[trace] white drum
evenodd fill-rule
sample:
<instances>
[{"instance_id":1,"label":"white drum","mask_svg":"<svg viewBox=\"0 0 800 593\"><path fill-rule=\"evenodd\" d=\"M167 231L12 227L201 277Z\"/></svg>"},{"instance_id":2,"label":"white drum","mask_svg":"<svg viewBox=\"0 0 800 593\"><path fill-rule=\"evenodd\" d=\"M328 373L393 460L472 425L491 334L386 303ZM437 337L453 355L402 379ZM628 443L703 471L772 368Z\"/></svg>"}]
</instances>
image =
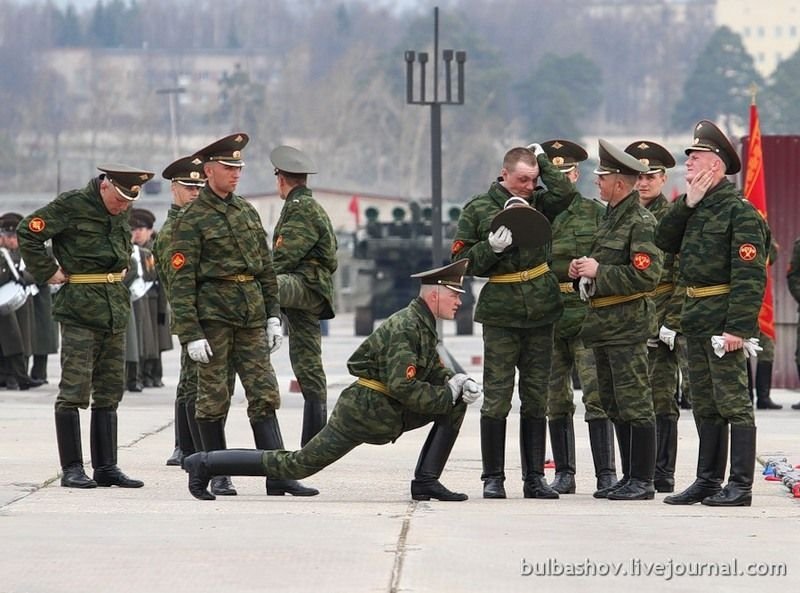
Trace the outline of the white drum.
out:
<instances>
[{"instance_id":1,"label":"white drum","mask_svg":"<svg viewBox=\"0 0 800 593\"><path fill-rule=\"evenodd\" d=\"M0 315L9 315L24 305L28 297L28 293L22 285L13 280L0 286Z\"/></svg>"}]
</instances>

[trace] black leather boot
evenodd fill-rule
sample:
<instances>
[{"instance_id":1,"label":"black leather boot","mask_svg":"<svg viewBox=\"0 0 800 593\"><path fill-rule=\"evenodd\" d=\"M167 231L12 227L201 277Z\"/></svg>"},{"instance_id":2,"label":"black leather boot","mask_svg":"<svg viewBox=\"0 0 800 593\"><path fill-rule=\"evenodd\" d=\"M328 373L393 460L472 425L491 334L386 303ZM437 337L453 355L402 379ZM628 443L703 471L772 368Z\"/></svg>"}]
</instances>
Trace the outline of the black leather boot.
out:
<instances>
[{"instance_id":1,"label":"black leather boot","mask_svg":"<svg viewBox=\"0 0 800 593\"><path fill-rule=\"evenodd\" d=\"M257 450L218 450L207 452L199 452L185 457L182 462L182 468L189 473L188 487L191 494L201 500L214 500L215 496L207 490L209 483L214 477L235 475L250 476L266 476L266 471L263 464L263 451Z\"/></svg>"},{"instance_id":2,"label":"black leather boot","mask_svg":"<svg viewBox=\"0 0 800 593\"><path fill-rule=\"evenodd\" d=\"M677 420L666 415L656 415L656 436L657 446L654 485L657 492L664 493L670 493L674 491L674 478L677 450Z\"/></svg>"},{"instance_id":3,"label":"black leather boot","mask_svg":"<svg viewBox=\"0 0 800 593\"><path fill-rule=\"evenodd\" d=\"M91 409L91 450L94 473L93 477L98 486L105 487L116 486L124 488L139 488L144 485L142 481L130 478L121 471L117 464L117 411L109 408Z\"/></svg>"},{"instance_id":4,"label":"black leather boot","mask_svg":"<svg viewBox=\"0 0 800 593\"><path fill-rule=\"evenodd\" d=\"M756 452L756 426L749 426L731 425L730 430L730 470L728 484L717 493L707 497L701 501L703 505L712 506L751 506L752 496L752 489Z\"/></svg>"},{"instance_id":5,"label":"black leather boot","mask_svg":"<svg viewBox=\"0 0 800 593\"><path fill-rule=\"evenodd\" d=\"M63 474L61 480L61 487L78 488L97 488L97 483L85 474L83 463L79 411L75 408L56 410L55 415L56 434L60 461Z\"/></svg>"},{"instance_id":6,"label":"black leather boot","mask_svg":"<svg viewBox=\"0 0 800 593\"><path fill-rule=\"evenodd\" d=\"M47 365L48 355L34 355L32 367L30 373L30 378L47 383Z\"/></svg>"},{"instance_id":7,"label":"black leather boot","mask_svg":"<svg viewBox=\"0 0 800 593\"><path fill-rule=\"evenodd\" d=\"M656 453L656 428L654 423L640 426L633 425L629 428L631 433L630 458L630 473L628 482L620 488L615 489L607 494L607 500L653 500L655 493L653 481Z\"/></svg>"},{"instance_id":8,"label":"black leather boot","mask_svg":"<svg viewBox=\"0 0 800 593\"><path fill-rule=\"evenodd\" d=\"M174 449L171 455L166 462L167 466L181 466L181 460L184 455L180 445L179 430L179 424L181 415L185 416L185 409L182 409L182 406L176 398L174 405Z\"/></svg>"},{"instance_id":9,"label":"black leather boot","mask_svg":"<svg viewBox=\"0 0 800 593\"><path fill-rule=\"evenodd\" d=\"M324 427L327 422L327 403L323 401L309 397L304 400L304 407L301 440L301 447L303 447Z\"/></svg>"},{"instance_id":10,"label":"black leather boot","mask_svg":"<svg viewBox=\"0 0 800 593\"><path fill-rule=\"evenodd\" d=\"M274 414L251 424L256 447L263 450L285 450L277 418ZM301 482L291 479L275 479L267 477L266 488L267 495L280 496L287 494L295 496L314 496L320 494L317 489L304 486Z\"/></svg>"},{"instance_id":11,"label":"black leather boot","mask_svg":"<svg viewBox=\"0 0 800 593\"><path fill-rule=\"evenodd\" d=\"M224 428L224 420L215 420L213 421L198 421L197 424L201 437L203 448L206 452L217 451L226 449L226 444ZM228 475L215 475L211 481L211 490L213 494L223 496L236 496L237 492Z\"/></svg>"},{"instance_id":12,"label":"black leather boot","mask_svg":"<svg viewBox=\"0 0 800 593\"><path fill-rule=\"evenodd\" d=\"M480 422L481 446L483 471L481 477L483 484L483 498L496 499L506 499L506 494L504 487L505 476L504 471L505 444L506 434L506 419L496 419L481 415Z\"/></svg>"},{"instance_id":13,"label":"black leather boot","mask_svg":"<svg viewBox=\"0 0 800 593\"><path fill-rule=\"evenodd\" d=\"M575 476L576 467L575 454L575 440L573 420L572 416L567 416L550 420L548 424L551 444L555 466L555 479L549 486L559 494L574 494L576 489Z\"/></svg>"},{"instance_id":14,"label":"black leather boot","mask_svg":"<svg viewBox=\"0 0 800 593\"><path fill-rule=\"evenodd\" d=\"M686 489L681 493L664 498L665 504L678 505L690 505L702 501L707 497L712 496L720 491L727 461L728 437L728 425L716 425L705 422L699 425L699 442L696 480Z\"/></svg>"},{"instance_id":15,"label":"black leather boot","mask_svg":"<svg viewBox=\"0 0 800 593\"><path fill-rule=\"evenodd\" d=\"M587 422L588 426L590 445L595 471L597 491L607 489L616 484L617 480L615 462L614 438L613 425L609 419L595 419Z\"/></svg>"},{"instance_id":16,"label":"black leather boot","mask_svg":"<svg viewBox=\"0 0 800 593\"><path fill-rule=\"evenodd\" d=\"M523 485L523 493L525 498L547 499L559 499L559 494L548 485L544 478L544 463L546 452L546 418L532 418L520 417L520 444Z\"/></svg>"},{"instance_id":17,"label":"black leather boot","mask_svg":"<svg viewBox=\"0 0 800 593\"><path fill-rule=\"evenodd\" d=\"M467 494L452 492L441 484L439 479L457 438L459 432L448 424L440 422L434 422L420 454L411 486L412 499L426 501L432 498L442 501L464 501L468 499Z\"/></svg>"},{"instance_id":18,"label":"black leather boot","mask_svg":"<svg viewBox=\"0 0 800 593\"><path fill-rule=\"evenodd\" d=\"M593 498L607 498L608 494L613 491L626 485L630 477L631 441L631 427L629 423L620 421L613 423L617 438L617 442L620 452L620 459L622 468L622 477L615 483L603 489L599 489L593 493Z\"/></svg>"},{"instance_id":19,"label":"black leather boot","mask_svg":"<svg viewBox=\"0 0 800 593\"><path fill-rule=\"evenodd\" d=\"M186 419L191 437L192 447L195 452L198 452L204 450L203 446L202 439L196 418L196 404L194 400L187 402L185 407Z\"/></svg>"},{"instance_id":20,"label":"black leather boot","mask_svg":"<svg viewBox=\"0 0 800 593\"><path fill-rule=\"evenodd\" d=\"M782 409L783 405L775 403L771 398L771 389L773 362L759 361L756 366L755 380L756 398L756 409Z\"/></svg>"},{"instance_id":21,"label":"black leather boot","mask_svg":"<svg viewBox=\"0 0 800 593\"><path fill-rule=\"evenodd\" d=\"M135 362L126 362L125 365L126 387L126 391L133 392L139 392L143 391L143 386L140 380L138 371L139 365Z\"/></svg>"}]
</instances>

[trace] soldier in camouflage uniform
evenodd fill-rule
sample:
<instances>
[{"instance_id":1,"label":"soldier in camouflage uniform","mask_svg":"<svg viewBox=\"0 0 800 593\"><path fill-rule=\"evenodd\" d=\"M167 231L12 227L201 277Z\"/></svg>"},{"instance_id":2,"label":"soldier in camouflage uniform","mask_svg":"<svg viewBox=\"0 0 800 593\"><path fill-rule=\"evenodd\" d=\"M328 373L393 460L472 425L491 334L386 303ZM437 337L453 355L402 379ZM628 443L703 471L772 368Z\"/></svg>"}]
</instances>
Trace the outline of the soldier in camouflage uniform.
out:
<instances>
[{"instance_id":1,"label":"soldier in camouflage uniform","mask_svg":"<svg viewBox=\"0 0 800 593\"><path fill-rule=\"evenodd\" d=\"M490 278L479 295L474 320L483 324L485 397L481 412L481 444L485 498L506 498L504 482L506 419L510 410L514 387L515 371L519 369L520 419L520 444L525 498L558 498L558 494L544 480L544 462L546 447L547 392L553 346L553 325L563 311L557 277L548 266L549 246L519 247L514 245L511 231L503 226L492 232L489 225L511 197L521 198L540 211L551 221L570 205L574 195L572 185L550 161L541 146L534 144L532 149L520 147L511 149L504 157L501 175L486 192L473 197L463 208L451 250L451 258L456 261L468 258L470 274ZM547 190L536 186L540 171Z\"/></svg>"},{"instance_id":2,"label":"soldier in camouflage uniform","mask_svg":"<svg viewBox=\"0 0 800 593\"><path fill-rule=\"evenodd\" d=\"M656 288L661 272L663 255L653 242L656 222L652 214L640 205L638 195L634 188L638 175L648 170L641 162L602 139L599 143L600 166L595 172L601 198L608 203L607 211L595 237L589 257L576 258L570 263L569 276L579 280L579 291L590 307L580 333L586 345L594 350L601 402L616 428L624 476L614 486L595 492L594 497L612 500L648 500L654 497L653 477L655 462L655 420L648 372L647 339L657 333L655 307L648 294Z\"/></svg>"},{"instance_id":3,"label":"soldier in camouflage uniform","mask_svg":"<svg viewBox=\"0 0 800 593\"><path fill-rule=\"evenodd\" d=\"M764 219L725 176L737 173L741 167L739 157L730 142L712 122L703 120L695 126L693 144L687 148L687 193L681 196L660 222L656 234L657 245L668 253L680 253L679 276L687 287L680 326L687 338L694 413L700 436L696 481L684 491L664 499L667 504L692 504L698 502L712 506L747 506L751 505L756 443L756 433L753 410L747 394L744 341L757 335L759 313L766 281L766 264L770 238ZM728 450L728 428L730 424L730 465L729 483L722 489ZM715 352L712 335L722 342L721 357Z\"/></svg>"},{"instance_id":4,"label":"soldier in camouflage uniform","mask_svg":"<svg viewBox=\"0 0 800 593\"><path fill-rule=\"evenodd\" d=\"M568 274L569 263L573 259L588 254L605 210L599 202L583 197L574 187L572 200L568 208L555 218L552 225L552 268L559 280L564 312L556 324L547 405L548 424L555 467L555 480L550 486L560 494L575 493L575 437L573 419L575 410L572 380L573 369L577 370L581 386L598 489L606 488L617 482L614 454L613 426L604 411L599 396L593 351L583 345L583 340L578 335L588 307L579 297ZM566 140L549 140L541 144L553 164L576 186L580 175L579 163L587 159L588 155L581 146Z\"/></svg>"},{"instance_id":5,"label":"soldier in camouflage uniform","mask_svg":"<svg viewBox=\"0 0 800 593\"><path fill-rule=\"evenodd\" d=\"M662 270L658 285L651 297L655 304L658 330L648 341L649 374L656 420L656 462L654 478L654 485L657 492L673 492L677 447L679 410L675 394L678 390L679 370L677 354L673 347L658 338L665 323L668 308L674 301L676 282L675 254L664 254ZM667 179L666 170L675 166L675 160L667 149L652 141L638 140L626 147L625 151L642 162L648 169L639 175L636 186L639 196L639 202L659 221L671 205L662 192Z\"/></svg>"},{"instance_id":6,"label":"soldier in camouflage uniform","mask_svg":"<svg viewBox=\"0 0 800 593\"><path fill-rule=\"evenodd\" d=\"M800 311L800 237L798 237L794 243L790 264L787 273L787 283L790 293L797 302L799 311ZM795 358L798 375L800 377L800 322L797 325L797 336ZM800 402L791 405L793 410L800 410Z\"/></svg>"},{"instance_id":7,"label":"soldier in camouflage uniform","mask_svg":"<svg viewBox=\"0 0 800 593\"><path fill-rule=\"evenodd\" d=\"M126 211L140 195L142 185L153 177L153 173L121 165L97 166L103 173L89 182L85 188L62 193L52 202L23 219L18 228L20 247L28 269L38 283L65 284L55 295L53 314L62 326L61 377L55 408L56 433L63 475L61 486L88 489L98 486L142 487L143 483L125 475L117 465L117 408L123 396L125 330L129 319L130 297L128 289L122 282L131 254L130 228ZM92 404L91 425L91 455L94 472L92 480L84 473L78 408L88 408ZM45 242L52 238L52 255L48 254Z\"/></svg>"},{"instance_id":8,"label":"soldier in camouflage uniform","mask_svg":"<svg viewBox=\"0 0 800 593\"><path fill-rule=\"evenodd\" d=\"M282 338L277 283L266 235L256 210L235 192L244 164L240 154L250 137L240 133L225 137L203 148L195 155L203 158L207 184L196 199L181 210L174 221L169 263L173 271L170 290L175 320L175 329L190 358L197 363L198 389L196 401L196 417L204 451L226 449L224 424L231 402L231 364L240 377L248 404L247 410L256 446L262 449L284 449L276 413L280 405L278 383L268 354L279 347ZM310 496L318 494L316 489L306 487L296 481L267 479L267 494Z\"/></svg>"},{"instance_id":9,"label":"soldier in camouflage uniform","mask_svg":"<svg viewBox=\"0 0 800 593\"><path fill-rule=\"evenodd\" d=\"M337 241L329 218L322 206L313 198L311 189L306 186L308 174L316 173L316 167L310 157L293 147L280 146L271 151L270 158L275 170L277 188L284 204L273 234L273 263L278 281L281 310L288 321L290 361L304 398L304 407L301 446L305 445L327 422L327 383L321 356L321 333L320 320L333 318L334 287L332 277L337 267Z\"/></svg>"},{"instance_id":10,"label":"soldier in camouflage uniform","mask_svg":"<svg viewBox=\"0 0 800 593\"><path fill-rule=\"evenodd\" d=\"M189 473L189 490L197 499L208 500L214 497L205 489L210 477L220 474L271 476L282 478L301 478L318 472L363 443L382 445L393 442L405 432L434 422L421 452L410 487L413 500L464 501L468 495L449 490L438 482L456 439L468 404L474 403L481 395L480 387L465 374L455 374L444 365L438 353L436 319L453 319L461 301L463 275L468 262L461 262L413 275L421 279L420 295L405 308L392 315L362 343L348 361L348 370L358 379L342 392L326 426L299 451L218 451L193 455L185 458L184 467Z\"/></svg>"}]
</instances>

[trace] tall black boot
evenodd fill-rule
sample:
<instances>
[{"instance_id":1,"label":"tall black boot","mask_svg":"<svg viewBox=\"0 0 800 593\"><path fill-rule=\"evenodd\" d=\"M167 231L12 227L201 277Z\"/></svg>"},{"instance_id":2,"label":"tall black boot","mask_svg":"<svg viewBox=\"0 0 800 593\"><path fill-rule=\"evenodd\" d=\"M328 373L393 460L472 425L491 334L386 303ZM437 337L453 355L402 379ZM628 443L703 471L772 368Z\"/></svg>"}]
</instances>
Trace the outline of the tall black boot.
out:
<instances>
[{"instance_id":1,"label":"tall black boot","mask_svg":"<svg viewBox=\"0 0 800 593\"><path fill-rule=\"evenodd\" d=\"M185 455L181 448L179 435L180 427L179 425L181 416L185 417L185 409L181 403L180 404L176 398L174 405L174 449L171 455L166 462L166 466L180 466L182 457Z\"/></svg>"},{"instance_id":2,"label":"tall black boot","mask_svg":"<svg viewBox=\"0 0 800 593\"><path fill-rule=\"evenodd\" d=\"M709 506L750 506L752 499L752 489L756 452L756 426L750 426L732 425L730 429L730 470L728 483L721 491L702 500L702 504Z\"/></svg>"},{"instance_id":3,"label":"tall black boot","mask_svg":"<svg viewBox=\"0 0 800 593\"><path fill-rule=\"evenodd\" d=\"M327 422L327 402L307 397L304 401L304 407L301 440L301 447L303 447L324 427Z\"/></svg>"},{"instance_id":4,"label":"tall black boot","mask_svg":"<svg viewBox=\"0 0 800 593\"><path fill-rule=\"evenodd\" d=\"M575 478L576 465L575 456L575 440L573 419L572 415L550 420L548 424L552 451L555 464L555 479L549 486L559 494L574 494L576 489Z\"/></svg>"},{"instance_id":5,"label":"tall black boot","mask_svg":"<svg viewBox=\"0 0 800 593\"><path fill-rule=\"evenodd\" d=\"M197 452L204 450L203 446L202 439L196 418L196 404L193 400L187 402L185 407L186 419L191 437L192 445L193 450Z\"/></svg>"},{"instance_id":6,"label":"tall black boot","mask_svg":"<svg viewBox=\"0 0 800 593\"><path fill-rule=\"evenodd\" d=\"M520 443L523 483L523 493L525 498L550 499L559 499L559 494L548 485L544 478L544 463L546 452L546 418L520 417Z\"/></svg>"},{"instance_id":7,"label":"tall black boot","mask_svg":"<svg viewBox=\"0 0 800 593\"><path fill-rule=\"evenodd\" d=\"M160 352L157 359L153 359L152 368L152 372L154 387L164 387L163 378L163 367Z\"/></svg>"},{"instance_id":8,"label":"tall black boot","mask_svg":"<svg viewBox=\"0 0 800 593\"><path fill-rule=\"evenodd\" d=\"M116 410L108 408L91 409L91 430L90 428L92 462L94 473L93 477L98 486L104 487L115 486L126 488L139 488L144 485L142 481L130 478L121 471L117 464L117 414Z\"/></svg>"},{"instance_id":9,"label":"tall black boot","mask_svg":"<svg viewBox=\"0 0 800 593\"><path fill-rule=\"evenodd\" d=\"M126 391L133 392L139 392L143 391L143 386L140 380L138 371L139 365L135 362L125 362Z\"/></svg>"},{"instance_id":10,"label":"tall black boot","mask_svg":"<svg viewBox=\"0 0 800 593\"><path fill-rule=\"evenodd\" d=\"M57 441L61 466L63 474L61 480L61 486L72 488L97 488L97 483L85 474L83 463L79 411L75 408L55 410L55 420Z\"/></svg>"},{"instance_id":11,"label":"tall black boot","mask_svg":"<svg viewBox=\"0 0 800 593\"><path fill-rule=\"evenodd\" d=\"M666 415L656 415L656 434L657 446L654 484L657 492L670 493L674 491L674 478L677 450L677 420Z\"/></svg>"},{"instance_id":12,"label":"tall black boot","mask_svg":"<svg viewBox=\"0 0 800 593\"><path fill-rule=\"evenodd\" d=\"M627 484L630 478L631 442L631 424L619 421L613 423L617 438L617 443L619 447L622 473L622 477L612 485L603 489L599 489L593 493L593 498L606 498L610 492L623 487Z\"/></svg>"},{"instance_id":13,"label":"tall black boot","mask_svg":"<svg viewBox=\"0 0 800 593\"><path fill-rule=\"evenodd\" d=\"M27 358L23 353L6 357L9 371L9 378L12 379L12 385L15 381L19 390L26 390L44 385L44 380L37 380L33 379L28 375L27 368ZM7 388L8 386L8 378L7 380Z\"/></svg>"},{"instance_id":14,"label":"tall black boot","mask_svg":"<svg viewBox=\"0 0 800 593\"><path fill-rule=\"evenodd\" d=\"M717 425L705 422L699 425L699 443L696 479L687 489L678 494L666 497L663 502L673 505L688 505L703 501L706 498L720 492L727 461L728 437L728 425Z\"/></svg>"},{"instance_id":15,"label":"tall black boot","mask_svg":"<svg viewBox=\"0 0 800 593\"><path fill-rule=\"evenodd\" d=\"M196 498L203 500L214 500L215 496L208 491L209 481L218 476L240 475L245 476L267 476L262 460L264 451L256 450L219 450L207 452L199 452L185 457L182 462L182 468L189 473L189 491Z\"/></svg>"},{"instance_id":16,"label":"tall black boot","mask_svg":"<svg viewBox=\"0 0 800 593\"><path fill-rule=\"evenodd\" d=\"M776 403L772 400L770 395L771 391L772 375L773 363L770 361L758 361L756 367L755 379L756 399L756 409L782 409L782 405Z\"/></svg>"},{"instance_id":17,"label":"tall black boot","mask_svg":"<svg viewBox=\"0 0 800 593\"><path fill-rule=\"evenodd\" d=\"M226 444L224 426L224 420L215 420L213 421L197 421L198 430L199 430L204 451L209 452L213 451L226 450ZM228 475L216 475L211 481L211 490L213 494L223 496L233 496L238 494L232 483Z\"/></svg>"},{"instance_id":18,"label":"tall black boot","mask_svg":"<svg viewBox=\"0 0 800 593\"><path fill-rule=\"evenodd\" d=\"M630 430L631 437L630 446L630 473L628 482L622 487L607 493L607 500L653 500L655 492L653 482L656 454L656 428L654 423L640 426L631 425Z\"/></svg>"},{"instance_id":19,"label":"tall black boot","mask_svg":"<svg viewBox=\"0 0 800 593\"><path fill-rule=\"evenodd\" d=\"M189 419L187 414L186 403L182 401L176 402L175 414L176 413L175 421L177 428L178 447L181 453L181 457L191 454L199 450L194 446L194 442L190 427Z\"/></svg>"},{"instance_id":20,"label":"tall black boot","mask_svg":"<svg viewBox=\"0 0 800 593\"><path fill-rule=\"evenodd\" d=\"M256 447L263 450L285 450L277 418L274 414L251 424ZM267 477L266 488L267 495L283 495L287 494L295 496L314 496L320 494L317 489L304 486L300 481L289 479L275 479Z\"/></svg>"},{"instance_id":21,"label":"tall black boot","mask_svg":"<svg viewBox=\"0 0 800 593\"><path fill-rule=\"evenodd\" d=\"M483 484L483 498L496 499L503 499L507 497L504 487L505 476L504 469L506 429L506 419L496 419L482 415L480 419L481 447L483 471L481 477Z\"/></svg>"},{"instance_id":22,"label":"tall black boot","mask_svg":"<svg viewBox=\"0 0 800 593\"><path fill-rule=\"evenodd\" d=\"M468 499L467 494L452 492L438 481L457 438L459 432L447 423L435 422L432 427L421 451L415 471L415 477L411 484L412 500L429 500L433 498L442 501L463 501Z\"/></svg>"},{"instance_id":23,"label":"tall black boot","mask_svg":"<svg viewBox=\"0 0 800 593\"><path fill-rule=\"evenodd\" d=\"M588 426L590 445L595 471L597 491L611 488L617 481L615 462L614 439L613 425L609 419L595 419L587 422Z\"/></svg>"},{"instance_id":24,"label":"tall black boot","mask_svg":"<svg viewBox=\"0 0 800 593\"><path fill-rule=\"evenodd\" d=\"M47 365L48 355L34 355L32 367L30 373L31 378L37 380L47 383Z\"/></svg>"}]
</instances>

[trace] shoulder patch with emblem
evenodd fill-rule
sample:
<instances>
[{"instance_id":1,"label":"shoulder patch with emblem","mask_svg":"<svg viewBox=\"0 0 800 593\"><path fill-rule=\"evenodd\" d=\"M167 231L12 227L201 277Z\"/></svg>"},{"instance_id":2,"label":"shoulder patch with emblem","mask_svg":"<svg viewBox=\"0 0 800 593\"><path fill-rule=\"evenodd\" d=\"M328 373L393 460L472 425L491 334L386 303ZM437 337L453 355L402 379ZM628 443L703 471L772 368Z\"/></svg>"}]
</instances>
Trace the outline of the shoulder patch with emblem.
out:
<instances>
[{"instance_id":1,"label":"shoulder patch with emblem","mask_svg":"<svg viewBox=\"0 0 800 593\"><path fill-rule=\"evenodd\" d=\"M182 268L186 262L186 258L182 253L178 252L173 255L171 259L171 265L174 270L178 270Z\"/></svg>"},{"instance_id":2,"label":"shoulder patch with emblem","mask_svg":"<svg viewBox=\"0 0 800 593\"><path fill-rule=\"evenodd\" d=\"M744 261L750 261L754 260L757 256L757 249L754 245L749 243L745 243L740 246L738 252L740 259Z\"/></svg>"},{"instance_id":3,"label":"shoulder patch with emblem","mask_svg":"<svg viewBox=\"0 0 800 593\"><path fill-rule=\"evenodd\" d=\"M644 270L648 268L651 263L651 259L650 255L646 253L638 252L633 255L632 262L635 268L639 270Z\"/></svg>"},{"instance_id":4,"label":"shoulder patch with emblem","mask_svg":"<svg viewBox=\"0 0 800 593\"><path fill-rule=\"evenodd\" d=\"M44 220L40 217L34 217L29 221L28 226L29 230L35 233L38 233L42 231L46 228L46 224Z\"/></svg>"},{"instance_id":5,"label":"shoulder patch with emblem","mask_svg":"<svg viewBox=\"0 0 800 593\"><path fill-rule=\"evenodd\" d=\"M451 251L451 253L455 255L456 254L460 253L460 251L464 248L465 244L463 241L459 240L452 242Z\"/></svg>"},{"instance_id":6,"label":"shoulder patch with emblem","mask_svg":"<svg viewBox=\"0 0 800 593\"><path fill-rule=\"evenodd\" d=\"M407 367L406 372L406 378L407 380L411 380L415 378L416 374L416 369L415 365L412 364Z\"/></svg>"}]
</instances>

